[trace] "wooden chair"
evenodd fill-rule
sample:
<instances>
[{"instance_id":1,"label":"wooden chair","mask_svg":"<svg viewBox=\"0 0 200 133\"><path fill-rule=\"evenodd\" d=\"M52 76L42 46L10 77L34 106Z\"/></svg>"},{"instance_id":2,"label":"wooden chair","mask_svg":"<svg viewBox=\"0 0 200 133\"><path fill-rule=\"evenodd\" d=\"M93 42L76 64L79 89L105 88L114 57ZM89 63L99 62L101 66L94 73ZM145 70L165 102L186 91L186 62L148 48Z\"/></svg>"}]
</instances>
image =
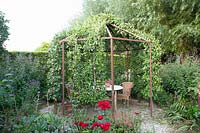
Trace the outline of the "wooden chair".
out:
<instances>
[{"instance_id":1,"label":"wooden chair","mask_svg":"<svg viewBox=\"0 0 200 133\"><path fill-rule=\"evenodd\" d=\"M70 84L65 84L65 89L66 87L68 97L71 96L71 92L72 88Z\"/></svg>"},{"instance_id":2,"label":"wooden chair","mask_svg":"<svg viewBox=\"0 0 200 133\"><path fill-rule=\"evenodd\" d=\"M123 93L122 94L118 94L117 97L117 99L124 100L126 101L127 105L129 105L129 100L131 93L131 91L133 87L133 82L124 82L122 83L123 89Z\"/></svg>"}]
</instances>

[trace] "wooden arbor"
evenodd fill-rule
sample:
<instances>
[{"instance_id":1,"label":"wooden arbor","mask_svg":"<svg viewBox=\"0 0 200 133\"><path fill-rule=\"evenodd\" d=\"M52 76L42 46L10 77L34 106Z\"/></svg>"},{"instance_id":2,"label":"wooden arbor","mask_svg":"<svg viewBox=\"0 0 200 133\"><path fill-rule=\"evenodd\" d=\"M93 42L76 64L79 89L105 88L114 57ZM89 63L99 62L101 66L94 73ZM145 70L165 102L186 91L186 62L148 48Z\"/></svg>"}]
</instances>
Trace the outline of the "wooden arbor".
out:
<instances>
[{"instance_id":1,"label":"wooden arbor","mask_svg":"<svg viewBox=\"0 0 200 133\"><path fill-rule=\"evenodd\" d=\"M110 40L110 53L111 67L111 71L112 89L112 117L114 118L115 107L114 100L114 92L115 94L114 87L114 52L114 40L128 41L133 42L140 42L147 43L149 47L149 66L150 64L149 73L149 84L150 90L149 88L150 104L150 114L152 118L153 105L152 94L152 42L143 38L140 36L127 30L123 29L116 25L112 24L106 24L105 27L109 36L110 37L101 37L102 40ZM61 39L60 43L62 46L62 112L64 115L64 102L65 88L64 84L65 86L64 80L65 82L64 75L64 64L65 58L64 60L65 51L64 46L65 42L68 42L68 38L66 38L62 40ZM128 33L128 34L133 36L137 38L142 38L140 39L134 39L119 37L115 37L112 35L110 30L109 27L115 28L124 32ZM87 40L87 38L77 38L77 41L82 41Z\"/></svg>"}]
</instances>

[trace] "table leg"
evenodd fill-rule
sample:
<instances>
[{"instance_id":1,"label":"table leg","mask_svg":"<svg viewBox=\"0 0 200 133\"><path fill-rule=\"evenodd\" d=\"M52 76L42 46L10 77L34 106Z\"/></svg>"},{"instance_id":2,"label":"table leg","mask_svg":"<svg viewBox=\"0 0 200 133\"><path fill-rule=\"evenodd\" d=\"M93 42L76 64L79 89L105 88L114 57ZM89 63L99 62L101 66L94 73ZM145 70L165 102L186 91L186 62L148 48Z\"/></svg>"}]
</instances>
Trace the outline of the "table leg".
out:
<instances>
[{"instance_id":1,"label":"table leg","mask_svg":"<svg viewBox=\"0 0 200 133\"><path fill-rule=\"evenodd\" d=\"M117 111L117 91L115 91L115 96L114 94L115 98L114 100L115 100L114 104L115 102L115 111Z\"/></svg>"}]
</instances>

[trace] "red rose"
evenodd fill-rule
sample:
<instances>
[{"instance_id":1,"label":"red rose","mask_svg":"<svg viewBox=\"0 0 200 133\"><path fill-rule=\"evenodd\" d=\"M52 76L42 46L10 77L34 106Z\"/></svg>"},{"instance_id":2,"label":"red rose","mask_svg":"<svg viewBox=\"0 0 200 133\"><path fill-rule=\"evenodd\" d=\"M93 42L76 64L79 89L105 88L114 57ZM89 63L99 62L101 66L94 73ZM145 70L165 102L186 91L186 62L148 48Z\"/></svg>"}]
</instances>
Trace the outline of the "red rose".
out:
<instances>
[{"instance_id":1,"label":"red rose","mask_svg":"<svg viewBox=\"0 0 200 133\"><path fill-rule=\"evenodd\" d=\"M78 125L78 122L74 122L75 125Z\"/></svg>"},{"instance_id":2,"label":"red rose","mask_svg":"<svg viewBox=\"0 0 200 133\"><path fill-rule=\"evenodd\" d=\"M82 128L86 128L88 125L89 124L85 123L81 125Z\"/></svg>"},{"instance_id":3,"label":"red rose","mask_svg":"<svg viewBox=\"0 0 200 133\"><path fill-rule=\"evenodd\" d=\"M106 122L105 124L106 126L110 126L111 125L110 122Z\"/></svg>"},{"instance_id":4,"label":"red rose","mask_svg":"<svg viewBox=\"0 0 200 133\"><path fill-rule=\"evenodd\" d=\"M104 128L104 124L102 123L98 125L103 129Z\"/></svg>"},{"instance_id":5,"label":"red rose","mask_svg":"<svg viewBox=\"0 0 200 133\"><path fill-rule=\"evenodd\" d=\"M111 108L110 103L107 101L100 101L99 100L98 105L101 109L102 110L108 109Z\"/></svg>"},{"instance_id":6,"label":"red rose","mask_svg":"<svg viewBox=\"0 0 200 133\"><path fill-rule=\"evenodd\" d=\"M101 116L100 114L98 117L98 120L102 120L103 118L102 114Z\"/></svg>"},{"instance_id":7,"label":"red rose","mask_svg":"<svg viewBox=\"0 0 200 133\"><path fill-rule=\"evenodd\" d=\"M103 123L105 124L101 123L99 126L105 131L108 131L109 129L111 124L109 122Z\"/></svg>"},{"instance_id":8,"label":"red rose","mask_svg":"<svg viewBox=\"0 0 200 133\"><path fill-rule=\"evenodd\" d=\"M79 126L81 126L85 123L82 121L81 121L79 122Z\"/></svg>"},{"instance_id":9,"label":"red rose","mask_svg":"<svg viewBox=\"0 0 200 133\"><path fill-rule=\"evenodd\" d=\"M109 126L104 126L103 130L106 131L110 130L109 129Z\"/></svg>"},{"instance_id":10,"label":"red rose","mask_svg":"<svg viewBox=\"0 0 200 133\"><path fill-rule=\"evenodd\" d=\"M92 125L91 130L95 129L93 128L99 125L99 123L98 122L94 122Z\"/></svg>"},{"instance_id":11,"label":"red rose","mask_svg":"<svg viewBox=\"0 0 200 133\"><path fill-rule=\"evenodd\" d=\"M105 131L108 131L110 127L111 124L108 122L106 122L103 127L104 132Z\"/></svg>"},{"instance_id":12,"label":"red rose","mask_svg":"<svg viewBox=\"0 0 200 133\"><path fill-rule=\"evenodd\" d=\"M79 124L79 126L83 127L81 128L85 128L89 125L88 124L83 122L84 121L80 121Z\"/></svg>"}]
</instances>

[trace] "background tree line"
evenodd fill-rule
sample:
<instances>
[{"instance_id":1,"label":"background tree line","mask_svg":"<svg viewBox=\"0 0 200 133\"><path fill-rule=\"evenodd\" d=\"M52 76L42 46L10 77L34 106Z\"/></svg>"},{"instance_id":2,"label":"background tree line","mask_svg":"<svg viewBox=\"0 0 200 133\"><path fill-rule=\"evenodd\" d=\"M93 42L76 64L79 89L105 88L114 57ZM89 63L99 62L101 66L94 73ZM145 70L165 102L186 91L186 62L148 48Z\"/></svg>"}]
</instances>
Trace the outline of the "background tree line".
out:
<instances>
[{"instance_id":1,"label":"background tree line","mask_svg":"<svg viewBox=\"0 0 200 133\"><path fill-rule=\"evenodd\" d=\"M194 55L198 60L200 52L200 30L199 32L200 26L200 1L198 0L150 0L97 0L84 0L83 17L84 19L91 15L96 15L102 13L109 13L113 14L127 22L131 23L135 28L144 31L153 35L159 40L164 52L162 59L164 60L169 59L170 55L181 55L181 59L189 55Z\"/></svg>"}]
</instances>

